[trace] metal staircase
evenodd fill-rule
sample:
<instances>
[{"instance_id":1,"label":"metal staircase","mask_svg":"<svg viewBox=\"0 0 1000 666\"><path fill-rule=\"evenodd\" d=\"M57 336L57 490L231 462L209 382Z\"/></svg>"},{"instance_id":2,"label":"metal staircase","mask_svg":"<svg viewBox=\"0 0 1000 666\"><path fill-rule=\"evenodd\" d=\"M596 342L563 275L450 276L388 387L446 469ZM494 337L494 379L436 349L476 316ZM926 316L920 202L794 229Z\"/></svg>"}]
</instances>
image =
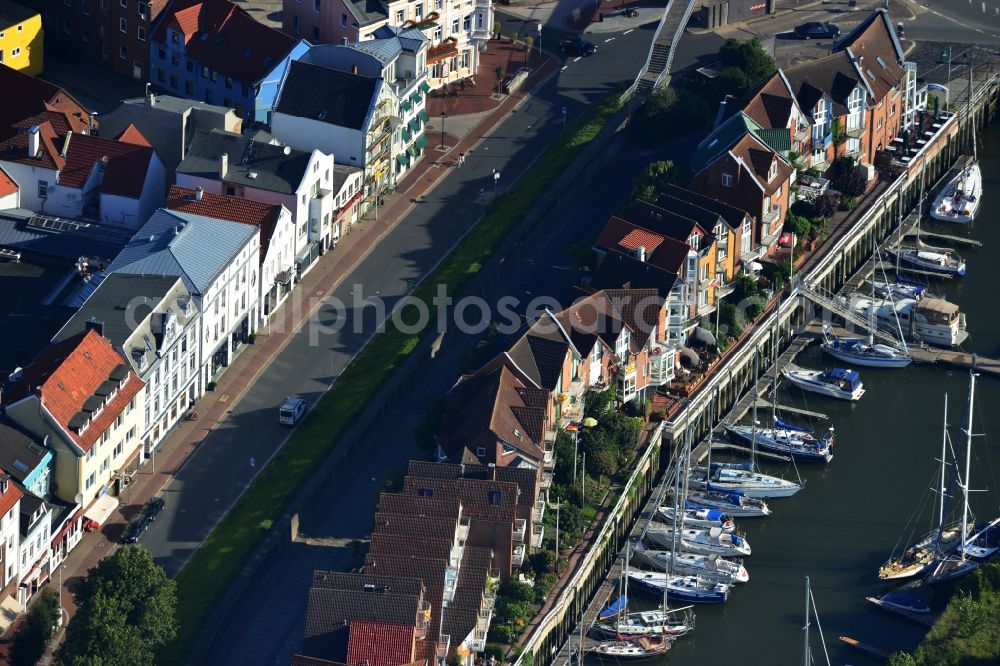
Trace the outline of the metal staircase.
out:
<instances>
[{"instance_id":1,"label":"metal staircase","mask_svg":"<svg viewBox=\"0 0 1000 666\"><path fill-rule=\"evenodd\" d=\"M828 313L836 315L866 331L870 330L868 317L851 309L842 298L828 292L824 289L810 285L805 280L797 282L795 286L797 294L824 308ZM893 346L899 346L901 343L898 337L881 329L876 321L876 328L872 332L875 338Z\"/></svg>"}]
</instances>

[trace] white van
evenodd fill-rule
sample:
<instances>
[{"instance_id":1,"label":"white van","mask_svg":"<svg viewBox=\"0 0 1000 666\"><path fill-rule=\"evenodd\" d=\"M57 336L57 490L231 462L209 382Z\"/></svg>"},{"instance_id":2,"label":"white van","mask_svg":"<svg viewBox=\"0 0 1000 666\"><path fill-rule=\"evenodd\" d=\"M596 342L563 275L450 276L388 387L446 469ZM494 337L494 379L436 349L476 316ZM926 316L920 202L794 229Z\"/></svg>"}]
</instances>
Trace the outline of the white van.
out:
<instances>
[{"instance_id":1,"label":"white van","mask_svg":"<svg viewBox=\"0 0 1000 666\"><path fill-rule=\"evenodd\" d=\"M284 399L279 408L279 424L293 426L300 421L306 410L306 404L304 400L297 396L289 396Z\"/></svg>"}]
</instances>

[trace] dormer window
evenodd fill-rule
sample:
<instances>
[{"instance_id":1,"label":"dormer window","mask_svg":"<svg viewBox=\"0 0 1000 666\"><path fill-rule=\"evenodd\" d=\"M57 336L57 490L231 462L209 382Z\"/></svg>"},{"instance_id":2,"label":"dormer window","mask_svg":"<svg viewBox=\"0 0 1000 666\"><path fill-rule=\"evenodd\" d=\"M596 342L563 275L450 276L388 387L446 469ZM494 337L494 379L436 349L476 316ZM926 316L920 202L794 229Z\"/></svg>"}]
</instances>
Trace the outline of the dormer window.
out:
<instances>
[{"instance_id":1,"label":"dormer window","mask_svg":"<svg viewBox=\"0 0 1000 666\"><path fill-rule=\"evenodd\" d=\"M476 456L480 458L481 458L485 457L486 453L486 451L485 447L477 447L476 452Z\"/></svg>"},{"instance_id":2,"label":"dormer window","mask_svg":"<svg viewBox=\"0 0 1000 666\"><path fill-rule=\"evenodd\" d=\"M489 491L489 501L491 505L496 506L500 506L502 502L502 491L498 490Z\"/></svg>"},{"instance_id":3,"label":"dormer window","mask_svg":"<svg viewBox=\"0 0 1000 666\"><path fill-rule=\"evenodd\" d=\"M770 166L768 173L768 182L772 181L777 175L777 160L773 159Z\"/></svg>"},{"instance_id":4,"label":"dormer window","mask_svg":"<svg viewBox=\"0 0 1000 666\"><path fill-rule=\"evenodd\" d=\"M697 251L700 246L700 236L696 233L692 233L689 237L687 241L688 244L691 249Z\"/></svg>"}]
</instances>

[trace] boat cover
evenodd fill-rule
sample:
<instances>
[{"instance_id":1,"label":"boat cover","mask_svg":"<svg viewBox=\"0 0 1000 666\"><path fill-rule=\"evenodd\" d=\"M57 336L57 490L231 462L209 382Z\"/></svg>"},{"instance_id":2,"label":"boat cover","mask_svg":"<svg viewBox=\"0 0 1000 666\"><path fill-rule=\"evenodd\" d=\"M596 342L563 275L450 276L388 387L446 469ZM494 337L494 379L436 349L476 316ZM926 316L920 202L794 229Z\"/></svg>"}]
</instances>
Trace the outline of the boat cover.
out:
<instances>
[{"instance_id":1,"label":"boat cover","mask_svg":"<svg viewBox=\"0 0 1000 666\"><path fill-rule=\"evenodd\" d=\"M621 613L627 605L627 598L625 595L621 595L613 602L601 611L599 615L599 619L605 619L614 617Z\"/></svg>"},{"instance_id":2,"label":"boat cover","mask_svg":"<svg viewBox=\"0 0 1000 666\"><path fill-rule=\"evenodd\" d=\"M789 430L808 433L812 430L807 427L799 426L782 421L781 419L775 418L775 423L776 427Z\"/></svg>"},{"instance_id":3,"label":"boat cover","mask_svg":"<svg viewBox=\"0 0 1000 666\"><path fill-rule=\"evenodd\" d=\"M829 370L825 373L827 377L839 381L847 381L853 391L860 386L860 375L857 371L843 368L834 368Z\"/></svg>"},{"instance_id":4,"label":"boat cover","mask_svg":"<svg viewBox=\"0 0 1000 666\"><path fill-rule=\"evenodd\" d=\"M926 603L914 595L904 592L888 592L880 598L881 601L910 609L916 612L926 612L929 608Z\"/></svg>"}]
</instances>

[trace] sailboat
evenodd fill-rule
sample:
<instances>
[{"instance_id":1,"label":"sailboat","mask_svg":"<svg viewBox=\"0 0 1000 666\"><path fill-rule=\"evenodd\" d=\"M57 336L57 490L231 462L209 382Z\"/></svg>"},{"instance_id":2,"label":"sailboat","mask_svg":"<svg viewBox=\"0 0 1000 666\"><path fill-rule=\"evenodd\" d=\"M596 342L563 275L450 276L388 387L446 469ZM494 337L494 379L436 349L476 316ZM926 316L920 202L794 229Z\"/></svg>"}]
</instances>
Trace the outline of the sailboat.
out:
<instances>
[{"instance_id":1,"label":"sailboat","mask_svg":"<svg viewBox=\"0 0 1000 666\"><path fill-rule=\"evenodd\" d=\"M675 515L679 515L681 524L685 526L704 528L718 527L727 533L735 532L735 520L719 509L687 508L677 510L672 506L660 506L657 511L657 516L665 522L672 523Z\"/></svg>"},{"instance_id":2,"label":"sailboat","mask_svg":"<svg viewBox=\"0 0 1000 666\"><path fill-rule=\"evenodd\" d=\"M964 547L965 552L968 556L981 561L988 561L1000 553L1000 516L987 523L978 526L973 533L966 541Z\"/></svg>"},{"instance_id":3,"label":"sailboat","mask_svg":"<svg viewBox=\"0 0 1000 666\"><path fill-rule=\"evenodd\" d=\"M634 551L635 558L644 565L658 571L672 570L680 574L696 576L705 580L732 584L749 582L749 576L745 566L739 562L723 558L717 555L703 555L682 551L683 546L678 537L678 545L674 548L663 550L650 549L640 542L636 544Z\"/></svg>"},{"instance_id":4,"label":"sailboat","mask_svg":"<svg viewBox=\"0 0 1000 666\"><path fill-rule=\"evenodd\" d=\"M603 642L592 648L591 653L601 659L606 659L618 661L645 661L664 654L672 647L672 637L661 636L657 638L652 637L626 638L618 640Z\"/></svg>"},{"instance_id":5,"label":"sailboat","mask_svg":"<svg viewBox=\"0 0 1000 666\"><path fill-rule=\"evenodd\" d=\"M817 627L827 666L830 666L830 660L823 635L816 606L814 597L811 591L810 577L806 577L805 618L805 623L803 627L804 638L803 657L803 666L813 666L814 661L812 657L810 639L810 628L811 624L810 605L815 618Z\"/></svg>"},{"instance_id":6,"label":"sailboat","mask_svg":"<svg viewBox=\"0 0 1000 666\"><path fill-rule=\"evenodd\" d=\"M748 497L741 492L722 492L711 490L698 491L693 489L686 495L686 506L690 508L712 508L721 510L734 517L762 517L770 515L771 511L765 501L761 499Z\"/></svg>"},{"instance_id":7,"label":"sailboat","mask_svg":"<svg viewBox=\"0 0 1000 666\"><path fill-rule=\"evenodd\" d=\"M906 548L901 555L892 557L879 569L879 578L883 580L896 580L910 578L922 573L933 563L939 546L955 539L958 535L957 528L944 526L947 495L947 477L946 473L948 441L948 426L947 422L948 406L948 394L944 395L944 419L940 460L940 476L939 485L935 492L939 495L937 527Z\"/></svg>"},{"instance_id":8,"label":"sailboat","mask_svg":"<svg viewBox=\"0 0 1000 666\"><path fill-rule=\"evenodd\" d=\"M977 122L973 119L972 128L973 162L967 165L948 182L936 198L930 212L930 216L939 221L959 223L972 223L978 211L983 191L982 175L978 162L976 131ZM973 86L973 71L971 65L969 69L970 79L970 93L968 102L971 111L971 102Z\"/></svg>"},{"instance_id":9,"label":"sailboat","mask_svg":"<svg viewBox=\"0 0 1000 666\"><path fill-rule=\"evenodd\" d=\"M749 543L743 536L725 532L720 528L716 527L705 529L682 526L678 534L671 526L649 527L646 533L646 539L656 545L669 548L675 536L680 540L680 547L690 553L704 555L715 555L731 557L741 557L750 556L752 551Z\"/></svg>"},{"instance_id":10,"label":"sailboat","mask_svg":"<svg viewBox=\"0 0 1000 666\"><path fill-rule=\"evenodd\" d=\"M887 299L897 300L902 299L909 299L917 301L925 297L934 297L929 292L926 286L918 284L909 283L904 281L892 281L885 279L883 280L873 280L872 285L876 296Z\"/></svg>"},{"instance_id":11,"label":"sailboat","mask_svg":"<svg viewBox=\"0 0 1000 666\"><path fill-rule=\"evenodd\" d=\"M968 557L965 546L969 533L969 507L968 498L970 490L970 475L973 432L973 415L976 377L979 376L974 372L970 372L970 384L968 402L968 419L964 433L966 437L965 467L964 474L958 482L963 498L960 539L955 552L949 552L941 556L928 568L929 572L925 580L929 584L943 583L958 579L978 568L979 562ZM939 545L937 552L942 554L943 550Z\"/></svg>"},{"instance_id":12,"label":"sailboat","mask_svg":"<svg viewBox=\"0 0 1000 666\"><path fill-rule=\"evenodd\" d=\"M824 370L808 369L790 365L781 370L782 374L792 383L807 391L839 399L851 401L857 401L864 395L865 391L858 372L854 370L835 368Z\"/></svg>"}]
</instances>

